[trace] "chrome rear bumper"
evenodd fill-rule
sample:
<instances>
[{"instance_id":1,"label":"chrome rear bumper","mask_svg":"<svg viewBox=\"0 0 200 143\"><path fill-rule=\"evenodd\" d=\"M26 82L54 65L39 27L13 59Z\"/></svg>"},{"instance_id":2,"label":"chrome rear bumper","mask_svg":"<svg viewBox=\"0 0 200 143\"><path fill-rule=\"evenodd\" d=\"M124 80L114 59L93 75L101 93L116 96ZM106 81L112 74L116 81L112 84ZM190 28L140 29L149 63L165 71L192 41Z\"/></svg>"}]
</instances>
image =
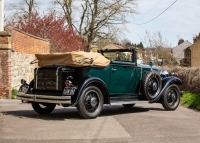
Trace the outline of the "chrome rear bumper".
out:
<instances>
[{"instance_id":1,"label":"chrome rear bumper","mask_svg":"<svg viewBox=\"0 0 200 143\"><path fill-rule=\"evenodd\" d=\"M38 95L30 94L26 94L23 92L18 92L16 98L19 100L27 101L32 102L48 103L62 104L66 104L71 105L71 96L60 96L44 95Z\"/></svg>"}]
</instances>

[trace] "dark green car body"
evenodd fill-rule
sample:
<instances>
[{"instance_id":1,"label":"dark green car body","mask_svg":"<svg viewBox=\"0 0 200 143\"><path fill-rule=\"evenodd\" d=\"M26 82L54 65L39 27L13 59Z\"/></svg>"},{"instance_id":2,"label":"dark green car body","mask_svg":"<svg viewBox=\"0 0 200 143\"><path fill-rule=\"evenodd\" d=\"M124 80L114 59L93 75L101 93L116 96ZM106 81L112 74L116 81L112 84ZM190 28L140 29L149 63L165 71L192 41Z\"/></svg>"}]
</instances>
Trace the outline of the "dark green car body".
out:
<instances>
[{"instance_id":1,"label":"dark green car body","mask_svg":"<svg viewBox=\"0 0 200 143\"><path fill-rule=\"evenodd\" d=\"M113 61L112 60L110 64L108 67L102 68L96 68L92 67L84 68L81 69L77 72L81 73L80 78L79 76L80 79L86 77L97 77L101 79L105 84L108 90L109 94L110 97L115 96L125 94L131 95L139 93L139 90L140 82L143 76L147 71L151 71L151 67L147 65L137 65L133 63L129 62ZM159 72L158 71L158 68L154 67L153 67L155 71Z\"/></svg>"},{"instance_id":2,"label":"dark green car body","mask_svg":"<svg viewBox=\"0 0 200 143\"><path fill-rule=\"evenodd\" d=\"M47 114L53 111L56 105L61 105L65 107L72 106L77 107L79 114L84 118L95 118L101 113L103 104L118 105L122 105L125 107L131 107L140 102L147 102L151 103L160 102L166 110L175 110L178 106L180 99L180 91L177 85L182 83L178 77L170 76L163 78L159 75L157 67L151 65L137 64L136 49L115 49L113 50L103 50L99 51L101 54L117 52L131 52L131 61L122 61L116 60L110 61L109 65L105 67L98 67L90 66L82 67L56 66L40 67L35 69L34 80L29 84L28 89L25 93L21 91L17 93L17 99L32 103L33 109L40 114ZM45 108L41 107L45 106Z\"/></svg>"}]
</instances>

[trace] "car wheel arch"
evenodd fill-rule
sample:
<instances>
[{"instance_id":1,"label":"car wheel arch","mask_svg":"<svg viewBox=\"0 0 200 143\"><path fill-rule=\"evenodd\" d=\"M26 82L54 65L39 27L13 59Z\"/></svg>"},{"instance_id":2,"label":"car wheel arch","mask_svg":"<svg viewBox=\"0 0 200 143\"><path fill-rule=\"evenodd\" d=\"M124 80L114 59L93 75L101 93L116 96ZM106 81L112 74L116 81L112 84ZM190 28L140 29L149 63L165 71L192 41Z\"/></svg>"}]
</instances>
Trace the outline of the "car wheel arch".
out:
<instances>
[{"instance_id":1,"label":"car wheel arch","mask_svg":"<svg viewBox=\"0 0 200 143\"><path fill-rule=\"evenodd\" d=\"M80 81L78 85L78 89L75 102L74 101L73 106L76 106L79 100L81 94L83 90L89 86L94 86L98 87L101 91L103 95L104 100L104 104L109 104L110 102L109 98L109 94L108 89L105 83L100 78L94 77L89 77L87 78L86 78Z\"/></svg>"},{"instance_id":2,"label":"car wheel arch","mask_svg":"<svg viewBox=\"0 0 200 143\"><path fill-rule=\"evenodd\" d=\"M162 80L162 86L165 87L166 85L170 85L174 83L175 84L182 85L182 82L178 77L170 76L165 78Z\"/></svg>"},{"instance_id":3,"label":"car wheel arch","mask_svg":"<svg viewBox=\"0 0 200 143\"><path fill-rule=\"evenodd\" d=\"M162 89L157 97L158 98L156 98L153 100L149 101L149 103L155 103L156 102L161 103L161 99L160 99L163 95L165 91L170 85L174 84L178 85L182 85L182 81L177 77L172 76L168 77L167 77L163 79L162 80Z\"/></svg>"}]
</instances>

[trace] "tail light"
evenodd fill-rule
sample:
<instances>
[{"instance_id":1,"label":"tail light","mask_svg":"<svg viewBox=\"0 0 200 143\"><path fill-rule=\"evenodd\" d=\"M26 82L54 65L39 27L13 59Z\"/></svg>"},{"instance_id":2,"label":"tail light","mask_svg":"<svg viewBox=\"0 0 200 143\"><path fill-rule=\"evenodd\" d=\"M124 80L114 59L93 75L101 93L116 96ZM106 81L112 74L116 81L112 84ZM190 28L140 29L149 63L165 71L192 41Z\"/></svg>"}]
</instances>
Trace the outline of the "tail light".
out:
<instances>
[{"instance_id":1,"label":"tail light","mask_svg":"<svg viewBox=\"0 0 200 143\"><path fill-rule=\"evenodd\" d=\"M73 86L71 81L70 80L66 80L65 82L65 86L68 87Z\"/></svg>"}]
</instances>

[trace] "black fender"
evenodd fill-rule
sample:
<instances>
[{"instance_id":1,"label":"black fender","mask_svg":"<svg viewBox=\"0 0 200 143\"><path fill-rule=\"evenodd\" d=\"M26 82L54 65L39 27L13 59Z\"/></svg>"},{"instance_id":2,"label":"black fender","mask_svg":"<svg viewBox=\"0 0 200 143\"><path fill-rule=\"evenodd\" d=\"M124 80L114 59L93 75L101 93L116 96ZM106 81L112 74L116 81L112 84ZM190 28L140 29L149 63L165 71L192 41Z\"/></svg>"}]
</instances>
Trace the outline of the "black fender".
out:
<instances>
[{"instance_id":1,"label":"black fender","mask_svg":"<svg viewBox=\"0 0 200 143\"><path fill-rule=\"evenodd\" d=\"M158 95L157 97L152 100L149 101L149 103L154 103L158 101L162 96L165 90L169 85L174 84L182 85L182 81L177 77L173 76L168 76L170 77L163 78L162 81L162 89Z\"/></svg>"},{"instance_id":2,"label":"black fender","mask_svg":"<svg viewBox=\"0 0 200 143\"><path fill-rule=\"evenodd\" d=\"M76 99L76 101L74 102L72 106L76 106L80 97L80 96L82 92L87 86L91 84L95 85L99 88L100 88L101 91L104 97L104 103L109 104L110 102L109 98L109 94L108 89L105 83L104 82L104 81L97 77L85 77L87 78L83 78L83 79L79 81L77 88L78 87L75 93Z\"/></svg>"}]
</instances>

